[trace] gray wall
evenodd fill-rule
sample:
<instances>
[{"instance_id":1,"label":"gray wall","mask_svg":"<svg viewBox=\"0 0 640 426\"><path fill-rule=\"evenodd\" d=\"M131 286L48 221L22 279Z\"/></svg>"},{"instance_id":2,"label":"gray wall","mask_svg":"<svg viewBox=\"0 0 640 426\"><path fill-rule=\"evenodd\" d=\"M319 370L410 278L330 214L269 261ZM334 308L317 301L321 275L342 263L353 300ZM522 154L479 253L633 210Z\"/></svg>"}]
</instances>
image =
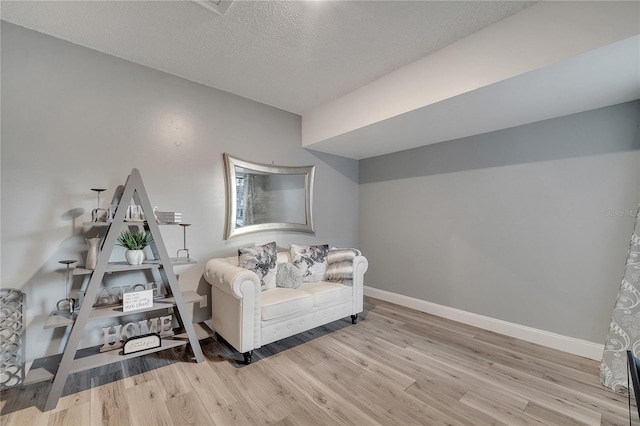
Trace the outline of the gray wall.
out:
<instances>
[{"instance_id":1,"label":"gray wall","mask_svg":"<svg viewBox=\"0 0 640 426\"><path fill-rule=\"evenodd\" d=\"M63 295L64 279L58 261L69 258L84 261L86 248L84 237L90 232L81 226L97 203L91 188L104 187L109 199L134 166L140 170L152 203L162 210L182 211L186 222L192 223L186 238L193 257L200 261L197 265L176 267L181 288L209 295L209 287L202 278L203 265L209 258L233 254L238 246L275 241L283 248L291 242L301 244L319 242L352 247L357 243L358 161L302 150L299 116L2 22L1 27L2 96L1 163L1 285L21 289L28 297L27 321L28 325L27 359L60 352L64 330L42 330L44 319ZM315 212L316 236L296 233L265 233L223 241L225 198L222 158L223 151L250 161L282 165L316 165ZM180 227L162 227L166 245L170 254L183 246ZM195 311L197 320L210 316L209 307Z\"/></svg>"},{"instance_id":2,"label":"gray wall","mask_svg":"<svg viewBox=\"0 0 640 426\"><path fill-rule=\"evenodd\" d=\"M368 286L507 321L603 344L620 281L640 194L640 103L638 101L360 161L360 201L359 244L371 264L365 280Z\"/></svg>"}]
</instances>

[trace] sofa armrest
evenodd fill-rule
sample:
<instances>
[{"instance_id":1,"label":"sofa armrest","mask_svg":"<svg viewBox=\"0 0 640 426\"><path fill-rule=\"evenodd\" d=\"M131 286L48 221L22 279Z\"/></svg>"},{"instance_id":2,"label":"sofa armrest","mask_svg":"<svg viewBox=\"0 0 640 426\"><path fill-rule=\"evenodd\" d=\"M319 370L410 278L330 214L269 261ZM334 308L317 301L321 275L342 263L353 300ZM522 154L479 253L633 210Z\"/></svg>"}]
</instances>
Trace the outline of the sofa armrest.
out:
<instances>
[{"instance_id":1,"label":"sofa armrest","mask_svg":"<svg viewBox=\"0 0 640 426\"><path fill-rule=\"evenodd\" d=\"M357 314L363 311L364 283L364 275L368 268L368 261L366 257L362 256L356 256L353 261L353 309L353 314Z\"/></svg>"},{"instance_id":2,"label":"sofa armrest","mask_svg":"<svg viewBox=\"0 0 640 426\"><path fill-rule=\"evenodd\" d=\"M211 306L214 329L230 344L240 352L245 353L261 346L260 322L261 314L261 285L260 280L254 272L230 264L227 259L210 259L205 266L204 277L212 286L212 301Z\"/></svg>"},{"instance_id":3,"label":"sofa armrest","mask_svg":"<svg viewBox=\"0 0 640 426\"><path fill-rule=\"evenodd\" d=\"M243 284L247 282L255 284L253 292L262 290L260 280L254 272L231 264L225 259L210 259L205 266L204 277L209 283L222 291L239 299L243 299Z\"/></svg>"},{"instance_id":4,"label":"sofa armrest","mask_svg":"<svg viewBox=\"0 0 640 426\"><path fill-rule=\"evenodd\" d=\"M362 281L365 273L368 269L368 261L366 257L362 256L356 256L353 261L353 269L354 281L358 276Z\"/></svg>"}]
</instances>

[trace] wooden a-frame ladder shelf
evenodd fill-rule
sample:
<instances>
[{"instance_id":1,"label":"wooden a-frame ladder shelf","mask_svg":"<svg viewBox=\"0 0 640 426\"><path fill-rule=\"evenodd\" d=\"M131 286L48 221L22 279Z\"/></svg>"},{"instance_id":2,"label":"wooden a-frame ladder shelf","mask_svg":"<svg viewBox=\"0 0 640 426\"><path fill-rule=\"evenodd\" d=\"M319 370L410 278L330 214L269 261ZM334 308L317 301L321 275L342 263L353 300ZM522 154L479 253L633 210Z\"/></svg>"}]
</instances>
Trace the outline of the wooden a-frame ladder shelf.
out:
<instances>
[{"instance_id":1,"label":"wooden a-frame ladder shelf","mask_svg":"<svg viewBox=\"0 0 640 426\"><path fill-rule=\"evenodd\" d=\"M157 224L154 219L143 222L154 239L150 247L155 258L138 266L127 265L120 262L109 262L114 247L123 225L143 225L142 222L125 222L125 215L131 200L140 205L148 218L153 218L153 210L138 170L134 168L127 179L114 219L111 223L95 222L97 226L108 226L106 234L93 271L79 268L75 275L89 275L84 301L75 319L60 316L50 318L44 326L48 328L68 326L72 327L61 356L48 357L55 360L60 360L54 375L50 391L44 407L45 412L55 408L60 397L69 374L182 345L190 344L196 361L203 362L204 358L194 326L184 304L196 302L201 298L194 292L181 292L172 265L183 263L169 257ZM98 347L78 349L85 327L89 321L98 320L165 309L171 309L184 333L162 338L161 347L121 356L118 350L100 352ZM105 274L147 269L158 271L167 292L167 298L155 301L152 308L125 313L113 307L93 307L100 290Z\"/></svg>"}]
</instances>

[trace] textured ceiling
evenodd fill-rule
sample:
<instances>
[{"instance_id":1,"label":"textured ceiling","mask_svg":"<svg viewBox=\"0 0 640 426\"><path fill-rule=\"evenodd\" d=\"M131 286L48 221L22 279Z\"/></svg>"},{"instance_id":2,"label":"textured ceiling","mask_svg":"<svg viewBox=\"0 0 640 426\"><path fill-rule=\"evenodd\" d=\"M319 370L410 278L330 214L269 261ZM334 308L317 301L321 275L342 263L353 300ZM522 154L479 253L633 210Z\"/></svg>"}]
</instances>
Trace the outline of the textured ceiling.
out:
<instances>
[{"instance_id":1,"label":"textured ceiling","mask_svg":"<svg viewBox=\"0 0 640 426\"><path fill-rule=\"evenodd\" d=\"M317 106L344 95L398 68L526 8L535 2L496 1L235 1L222 17L190 1L3 1L0 5L3 20L84 46L292 112L303 114Z\"/></svg>"}]
</instances>

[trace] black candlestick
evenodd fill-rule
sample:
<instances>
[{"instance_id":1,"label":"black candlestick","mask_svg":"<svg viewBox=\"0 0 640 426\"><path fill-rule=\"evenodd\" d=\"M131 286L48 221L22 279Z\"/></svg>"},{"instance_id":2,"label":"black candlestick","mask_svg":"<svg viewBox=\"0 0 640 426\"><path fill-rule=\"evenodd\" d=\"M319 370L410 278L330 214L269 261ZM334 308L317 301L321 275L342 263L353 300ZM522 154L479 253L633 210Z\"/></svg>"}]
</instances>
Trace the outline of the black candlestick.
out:
<instances>
[{"instance_id":1,"label":"black candlestick","mask_svg":"<svg viewBox=\"0 0 640 426\"><path fill-rule=\"evenodd\" d=\"M190 258L189 251L186 247L186 228L192 224L180 223L180 224L183 228L183 248L178 250L177 252L177 256L179 259L181 251L186 253L186 259L189 260Z\"/></svg>"},{"instance_id":2,"label":"black candlestick","mask_svg":"<svg viewBox=\"0 0 640 426\"><path fill-rule=\"evenodd\" d=\"M67 314L67 309L61 309L60 305L68 305L68 309L68 313L72 315L74 311L75 303L75 299L68 297L70 290L69 285L70 269L70 265L77 262L77 260L62 260L58 262L65 265L66 265L65 280L65 297L57 302L57 310L56 314Z\"/></svg>"}]
</instances>

